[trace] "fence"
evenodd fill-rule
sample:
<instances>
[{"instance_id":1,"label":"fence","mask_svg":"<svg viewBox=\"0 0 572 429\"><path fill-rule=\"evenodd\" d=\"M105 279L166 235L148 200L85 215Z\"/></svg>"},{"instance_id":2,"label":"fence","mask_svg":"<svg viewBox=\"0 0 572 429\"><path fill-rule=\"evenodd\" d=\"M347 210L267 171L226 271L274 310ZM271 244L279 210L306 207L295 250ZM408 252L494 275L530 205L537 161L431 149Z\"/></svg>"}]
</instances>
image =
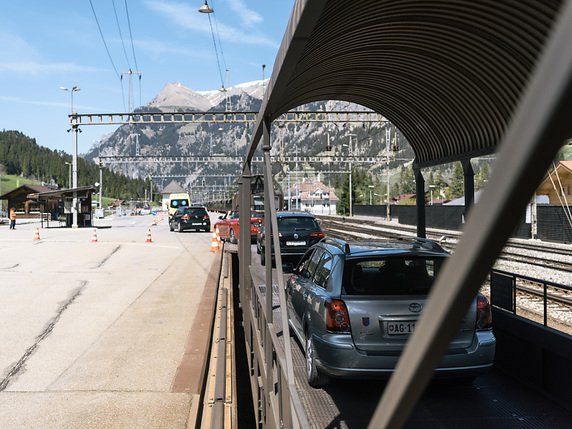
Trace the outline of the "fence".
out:
<instances>
[{"instance_id":1,"label":"fence","mask_svg":"<svg viewBox=\"0 0 572 429\"><path fill-rule=\"evenodd\" d=\"M537 238L544 241L564 243L572 243L572 228L564 210L561 206L550 206L538 205L537 210ZM427 228L443 229L459 231L464 226L465 206L427 206L425 210ZM391 205L390 210L390 219L397 219L400 224L411 225L417 225L417 210L415 205ZM353 205L353 215L362 216L372 216L386 218L386 206ZM527 216L523 215L511 237L516 238L528 239L532 237L532 226Z\"/></svg>"}]
</instances>

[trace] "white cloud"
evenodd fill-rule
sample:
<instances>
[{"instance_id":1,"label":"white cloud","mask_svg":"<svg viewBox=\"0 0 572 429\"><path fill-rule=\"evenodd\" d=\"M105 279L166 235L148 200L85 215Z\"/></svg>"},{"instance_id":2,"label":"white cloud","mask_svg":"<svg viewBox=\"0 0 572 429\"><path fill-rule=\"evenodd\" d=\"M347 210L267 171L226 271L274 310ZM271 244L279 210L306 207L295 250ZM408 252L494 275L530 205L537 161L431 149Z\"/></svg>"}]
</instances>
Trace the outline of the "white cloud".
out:
<instances>
[{"instance_id":1,"label":"white cloud","mask_svg":"<svg viewBox=\"0 0 572 429\"><path fill-rule=\"evenodd\" d=\"M255 11L248 9L243 0L227 0L227 3L230 7L239 17L245 26L250 27L263 21L263 17Z\"/></svg>"},{"instance_id":2,"label":"white cloud","mask_svg":"<svg viewBox=\"0 0 572 429\"><path fill-rule=\"evenodd\" d=\"M186 4L173 3L166 0L147 0L146 4L152 10L161 14L178 26L188 29L210 36L211 32L210 26L207 17L197 12L197 7L192 7ZM227 25L221 22L217 18L217 24L212 28L216 28L221 39L227 42L270 47L275 49L279 46L276 42L260 34L252 34L250 31L246 32L236 27ZM241 19L246 20L251 23L261 19L260 15L248 10L243 12ZM240 3L241 0L234 0Z\"/></svg>"},{"instance_id":3,"label":"white cloud","mask_svg":"<svg viewBox=\"0 0 572 429\"><path fill-rule=\"evenodd\" d=\"M55 72L59 73L66 72L98 72L103 69L88 66L84 66L68 63L43 63L31 61L22 61L16 62L0 62L0 73L5 72L14 72L23 74L36 75L44 73L50 73Z\"/></svg>"},{"instance_id":4,"label":"white cloud","mask_svg":"<svg viewBox=\"0 0 572 429\"><path fill-rule=\"evenodd\" d=\"M63 108L69 110L70 106L70 102L56 102L41 100L36 100L25 98L9 96L0 96L0 101L6 101L11 103L15 103L29 105L44 107L50 107ZM74 102L74 110L78 109L91 111L108 112L111 110L109 109L103 109L99 107L90 106L78 104L76 105Z\"/></svg>"},{"instance_id":5,"label":"white cloud","mask_svg":"<svg viewBox=\"0 0 572 429\"><path fill-rule=\"evenodd\" d=\"M156 40L135 40L134 42L137 47L147 52L154 57L158 57L165 54L170 54L181 55L204 59L213 57L211 51L184 48L174 44L170 44Z\"/></svg>"}]
</instances>

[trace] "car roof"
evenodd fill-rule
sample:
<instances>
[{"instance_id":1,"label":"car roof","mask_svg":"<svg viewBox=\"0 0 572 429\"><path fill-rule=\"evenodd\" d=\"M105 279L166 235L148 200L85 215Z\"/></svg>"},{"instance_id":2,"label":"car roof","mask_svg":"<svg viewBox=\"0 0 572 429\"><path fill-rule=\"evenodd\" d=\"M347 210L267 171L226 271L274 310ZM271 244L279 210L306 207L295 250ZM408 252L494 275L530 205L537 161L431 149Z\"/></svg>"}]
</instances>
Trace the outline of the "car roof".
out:
<instances>
[{"instance_id":1,"label":"car roof","mask_svg":"<svg viewBox=\"0 0 572 429\"><path fill-rule=\"evenodd\" d=\"M369 256L386 256L393 255L414 254L426 256L440 256L444 257L450 255L437 242L419 237L401 237L397 238L368 240L356 240L346 241L338 239L328 238L324 238L320 243L328 247L335 253L344 253L347 258Z\"/></svg>"},{"instance_id":2,"label":"car roof","mask_svg":"<svg viewBox=\"0 0 572 429\"><path fill-rule=\"evenodd\" d=\"M306 217L315 219L315 217L312 213L304 212L283 211L281 211L276 213L277 218L278 217Z\"/></svg>"}]
</instances>

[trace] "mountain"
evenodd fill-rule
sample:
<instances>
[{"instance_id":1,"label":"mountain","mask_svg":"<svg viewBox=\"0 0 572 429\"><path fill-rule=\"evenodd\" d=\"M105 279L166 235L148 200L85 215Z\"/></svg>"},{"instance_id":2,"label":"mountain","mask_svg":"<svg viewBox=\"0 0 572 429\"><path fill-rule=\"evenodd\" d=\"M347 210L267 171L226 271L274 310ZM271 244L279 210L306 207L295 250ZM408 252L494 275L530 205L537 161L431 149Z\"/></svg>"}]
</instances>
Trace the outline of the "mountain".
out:
<instances>
[{"instance_id":1,"label":"mountain","mask_svg":"<svg viewBox=\"0 0 572 429\"><path fill-rule=\"evenodd\" d=\"M244 156L250 142L252 124L210 123L181 124L123 125L110 135L105 137L87 153L86 158L96 160L98 156L139 155L175 157L189 155L197 156L220 155ZM362 165L371 174L381 177L382 171L386 171L385 143L386 133L384 123L353 123L341 124L308 122L304 123L288 123L282 127L274 126L272 132L274 156L350 155L350 138L353 155L379 157L379 163ZM267 80L242 83L224 90L195 91L179 83L168 83L152 101L136 110L138 112L171 112L194 111L203 112L246 111L259 111ZM137 163L112 163L109 168L135 178L151 177L160 190L174 178L186 189L201 193L205 197L222 196L224 191L231 186L240 170L241 163L217 163L181 162L161 163L144 160ZM273 172L278 175L279 180L286 180L289 171L298 168L296 175L312 178L319 172L331 183L338 182L343 175L327 172L347 170L347 165L332 165L325 163L318 165L310 165L301 161L292 166L282 162L273 166ZM302 106L299 110L324 111L359 111L368 110L361 106L341 101L323 101ZM400 148L400 158L412 157L412 153L402 136L396 136L393 126L391 145L398 144ZM253 173L262 173L262 165L253 164ZM397 161L391 161L391 168L397 166Z\"/></svg>"}]
</instances>

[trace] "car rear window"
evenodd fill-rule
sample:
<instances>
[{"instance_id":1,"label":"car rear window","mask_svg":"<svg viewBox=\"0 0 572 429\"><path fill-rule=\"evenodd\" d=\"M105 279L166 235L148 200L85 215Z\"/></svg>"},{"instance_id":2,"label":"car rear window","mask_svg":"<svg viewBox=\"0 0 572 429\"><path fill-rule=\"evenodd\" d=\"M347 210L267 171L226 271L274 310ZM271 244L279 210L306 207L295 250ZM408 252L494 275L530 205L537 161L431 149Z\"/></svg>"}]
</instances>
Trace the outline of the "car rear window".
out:
<instances>
[{"instance_id":1,"label":"car rear window","mask_svg":"<svg viewBox=\"0 0 572 429\"><path fill-rule=\"evenodd\" d=\"M202 215L206 215L207 213L205 209L203 208L197 208L191 207L186 210L186 212L190 215L198 216Z\"/></svg>"},{"instance_id":2,"label":"car rear window","mask_svg":"<svg viewBox=\"0 0 572 429\"><path fill-rule=\"evenodd\" d=\"M441 257L396 257L387 258L347 260L344 269L343 286L346 294L353 295L412 295L428 293L445 259Z\"/></svg>"},{"instance_id":3,"label":"car rear window","mask_svg":"<svg viewBox=\"0 0 572 429\"><path fill-rule=\"evenodd\" d=\"M279 230L309 230L318 229L319 227L315 219L308 217L281 217L277 219L277 221Z\"/></svg>"}]
</instances>

